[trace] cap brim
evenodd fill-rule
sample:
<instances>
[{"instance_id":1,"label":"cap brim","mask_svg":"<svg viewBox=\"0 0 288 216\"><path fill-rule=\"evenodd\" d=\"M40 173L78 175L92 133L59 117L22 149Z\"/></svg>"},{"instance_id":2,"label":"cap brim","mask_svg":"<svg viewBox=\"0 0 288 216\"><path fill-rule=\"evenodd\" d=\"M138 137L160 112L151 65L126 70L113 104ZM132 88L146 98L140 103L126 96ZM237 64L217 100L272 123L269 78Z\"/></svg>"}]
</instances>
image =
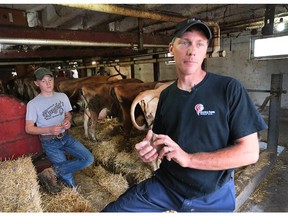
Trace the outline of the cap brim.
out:
<instances>
[{"instance_id":1,"label":"cap brim","mask_svg":"<svg viewBox=\"0 0 288 216\"><path fill-rule=\"evenodd\" d=\"M204 23L198 20L196 20L191 22L181 23L179 24L178 28L178 30L176 26L176 30L173 36L173 38L177 37L181 37L188 29L194 26L196 26L201 29L204 33L207 39L210 40L213 38L210 28Z\"/></svg>"}]
</instances>

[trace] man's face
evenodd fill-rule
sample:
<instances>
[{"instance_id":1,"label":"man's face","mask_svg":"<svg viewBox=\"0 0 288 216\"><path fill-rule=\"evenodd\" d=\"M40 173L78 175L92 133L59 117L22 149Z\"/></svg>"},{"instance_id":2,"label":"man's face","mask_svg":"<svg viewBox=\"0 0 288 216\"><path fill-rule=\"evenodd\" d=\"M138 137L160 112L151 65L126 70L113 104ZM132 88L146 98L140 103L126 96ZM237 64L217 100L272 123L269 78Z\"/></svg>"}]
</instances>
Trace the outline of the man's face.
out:
<instances>
[{"instance_id":1,"label":"man's face","mask_svg":"<svg viewBox=\"0 0 288 216\"><path fill-rule=\"evenodd\" d=\"M176 63L176 66L178 73L183 73L187 74L194 73L199 70L201 70L201 66L206 56L206 54L208 47L208 40L205 36L202 31L191 30L193 31L188 31L183 34L181 38L177 38L173 41L175 42L169 44L169 49L170 53L174 55L174 59Z\"/></svg>"}]
</instances>

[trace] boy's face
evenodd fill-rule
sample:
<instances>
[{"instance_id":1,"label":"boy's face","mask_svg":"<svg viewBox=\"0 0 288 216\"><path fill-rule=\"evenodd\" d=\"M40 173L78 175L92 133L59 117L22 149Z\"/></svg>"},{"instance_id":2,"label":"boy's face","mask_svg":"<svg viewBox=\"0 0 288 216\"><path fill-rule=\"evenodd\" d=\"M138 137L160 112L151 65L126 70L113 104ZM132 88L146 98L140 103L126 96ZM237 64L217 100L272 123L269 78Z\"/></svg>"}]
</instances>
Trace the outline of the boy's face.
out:
<instances>
[{"instance_id":1,"label":"boy's face","mask_svg":"<svg viewBox=\"0 0 288 216\"><path fill-rule=\"evenodd\" d=\"M54 77L53 77L49 75L45 75L42 79L43 80L38 80L34 81L35 85L39 87L42 93L43 92L52 92L54 89Z\"/></svg>"}]
</instances>

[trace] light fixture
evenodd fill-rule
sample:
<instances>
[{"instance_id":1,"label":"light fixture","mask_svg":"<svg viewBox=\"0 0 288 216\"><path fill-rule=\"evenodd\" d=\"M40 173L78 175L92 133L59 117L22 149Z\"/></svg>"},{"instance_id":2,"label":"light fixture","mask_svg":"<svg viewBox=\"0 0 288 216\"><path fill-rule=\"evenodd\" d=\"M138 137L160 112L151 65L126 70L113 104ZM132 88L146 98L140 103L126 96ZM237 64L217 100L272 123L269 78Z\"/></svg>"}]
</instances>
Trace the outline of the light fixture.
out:
<instances>
[{"instance_id":1,"label":"light fixture","mask_svg":"<svg viewBox=\"0 0 288 216\"><path fill-rule=\"evenodd\" d=\"M278 32L282 32L285 28L285 23L283 22L283 18L281 18L280 17L279 22L277 25L276 29Z\"/></svg>"}]
</instances>

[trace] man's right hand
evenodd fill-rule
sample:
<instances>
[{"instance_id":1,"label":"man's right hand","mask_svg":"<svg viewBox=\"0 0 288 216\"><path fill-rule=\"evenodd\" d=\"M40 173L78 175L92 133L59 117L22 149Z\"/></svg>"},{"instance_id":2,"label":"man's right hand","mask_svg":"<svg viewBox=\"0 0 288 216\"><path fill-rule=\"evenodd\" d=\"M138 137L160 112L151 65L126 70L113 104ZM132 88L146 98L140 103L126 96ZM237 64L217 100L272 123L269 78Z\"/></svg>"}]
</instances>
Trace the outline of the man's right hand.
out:
<instances>
[{"instance_id":1,"label":"man's right hand","mask_svg":"<svg viewBox=\"0 0 288 216\"><path fill-rule=\"evenodd\" d=\"M158 156L158 153L156 148L152 146L153 138L153 134L152 130L149 130L147 133L146 137L140 142L135 145L135 148L138 154L142 160L142 161L146 163L154 161Z\"/></svg>"}]
</instances>

